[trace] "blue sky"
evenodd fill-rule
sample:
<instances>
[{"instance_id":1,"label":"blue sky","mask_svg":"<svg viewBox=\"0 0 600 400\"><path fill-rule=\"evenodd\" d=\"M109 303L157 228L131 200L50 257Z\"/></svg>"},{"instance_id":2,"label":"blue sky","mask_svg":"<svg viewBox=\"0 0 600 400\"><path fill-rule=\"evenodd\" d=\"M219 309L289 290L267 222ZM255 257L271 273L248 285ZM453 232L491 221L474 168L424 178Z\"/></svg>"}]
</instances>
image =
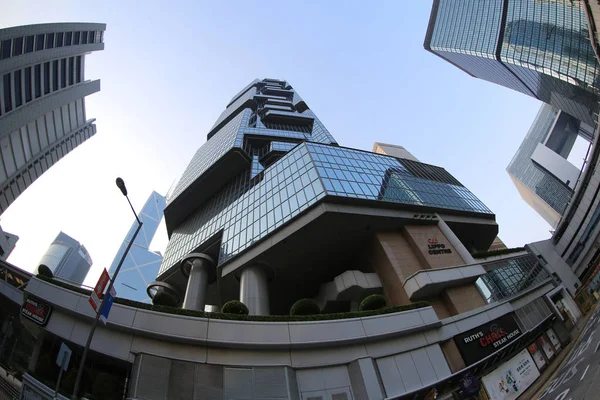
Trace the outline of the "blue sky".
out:
<instances>
[{"instance_id":1,"label":"blue sky","mask_svg":"<svg viewBox=\"0 0 600 400\"><path fill-rule=\"evenodd\" d=\"M98 133L44 174L2 216L1 227L22 237L8 261L32 271L51 241L61 229L87 246L95 265L86 282L93 283L103 268L109 266L132 221L131 211L113 182L117 175L125 178L133 205L140 209L152 189L164 194L181 173L232 96L255 78L282 78L290 82L342 146L371 150L374 141L403 145L422 161L444 167L496 213L501 239L510 247L548 238L550 226L521 200L505 170L538 111L539 102L524 95L471 77L422 49L431 2L386 1L369 3L355 1L259 2L226 1L196 2L32 2L13 2L0 13L0 27L46 22L82 21L107 23L105 50L86 57L86 79L102 79L102 91L87 98L87 118L97 118ZM154 249L164 251L166 233L155 237Z\"/></svg>"}]
</instances>

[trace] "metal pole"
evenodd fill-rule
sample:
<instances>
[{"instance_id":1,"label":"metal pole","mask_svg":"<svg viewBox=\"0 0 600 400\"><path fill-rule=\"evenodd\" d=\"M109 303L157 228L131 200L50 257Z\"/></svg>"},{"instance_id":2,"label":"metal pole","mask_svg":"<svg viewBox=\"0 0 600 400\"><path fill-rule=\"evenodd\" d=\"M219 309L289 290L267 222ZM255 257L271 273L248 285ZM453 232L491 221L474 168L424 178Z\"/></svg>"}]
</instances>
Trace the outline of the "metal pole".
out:
<instances>
[{"instance_id":1,"label":"metal pole","mask_svg":"<svg viewBox=\"0 0 600 400\"><path fill-rule=\"evenodd\" d=\"M99 318L105 302L108 296L104 295L101 304L98 309L88 337L80 363L72 395L72 400L78 400L78 393L83 373L84 366L94 333L98 324ZM118 265L109 283L106 293L110 293L111 289L113 288L114 282L129 251L133 243L143 224L142 222L138 220L138 227L136 230L120 260Z\"/></svg>"},{"instance_id":2,"label":"metal pole","mask_svg":"<svg viewBox=\"0 0 600 400\"><path fill-rule=\"evenodd\" d=\"M63 358L61 362L59 374L55 391L53 399L55 400L58 399L58 394L59 388L63 373L64 369L65 359L66 358L64 354L63 353Z\"/></svg>"}]
</instances>

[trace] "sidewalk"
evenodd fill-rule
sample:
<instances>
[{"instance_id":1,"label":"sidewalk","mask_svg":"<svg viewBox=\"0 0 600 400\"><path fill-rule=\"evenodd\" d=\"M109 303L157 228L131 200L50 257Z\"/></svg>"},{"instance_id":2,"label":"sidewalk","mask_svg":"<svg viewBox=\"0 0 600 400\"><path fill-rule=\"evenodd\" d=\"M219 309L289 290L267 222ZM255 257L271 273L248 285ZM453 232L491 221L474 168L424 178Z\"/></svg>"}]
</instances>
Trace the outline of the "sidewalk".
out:
<instances>
[{"instance_id":1,"label":"sidewalk","mask_svg":"<svg viewBox=\"0 0 600 400\"><path fill-rule=\"evenodd\" d=\"M550 364L546 369L534 383L534 384L519 396L519 399L536 399L543 391L546 387L555 377L562 367L568 360L579 342L584 331L584 329L588 322L594 314L599 303L584 316L579 320L574 328L571 332L572 339L570 343L562 349L555 359Z\"/></svg>"}]
</instances>

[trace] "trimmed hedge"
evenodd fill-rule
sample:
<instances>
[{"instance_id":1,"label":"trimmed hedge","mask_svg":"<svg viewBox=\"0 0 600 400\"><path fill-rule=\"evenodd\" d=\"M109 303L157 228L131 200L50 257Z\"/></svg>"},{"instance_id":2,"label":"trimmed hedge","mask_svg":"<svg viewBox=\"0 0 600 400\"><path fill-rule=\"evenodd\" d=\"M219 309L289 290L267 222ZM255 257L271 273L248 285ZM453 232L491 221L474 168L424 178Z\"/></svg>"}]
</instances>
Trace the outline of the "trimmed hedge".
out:
<instances>
[{"instance_id":1,"label":"trimmed hedge","mask_svg":"<svg viewBox=\"0 0 600 400\"><path fill-rule=\"evenodd\" d=\"M303 316L320 314L320 309L318 305L314 300L308 298L304 298L295 302L292 306L290 310L290 316L303 315Z\"/></svg>"},{"instance_id":2,"label":"trimmed hedge","mask_svg":"<svg viewBox=\"0 0 600 400\"><path fill-rule=\"evenodd\" d=\"M159 290L155 295L152 301L154 305L174 307L178 307L178 302L176 298L174 296L163 290Z\"/></svg>"},{"instance_id":3,"label":"trimmed hedge","mask_svg":"<svg viewBox=\"0 0 600 400\"><path fill-rule=\"evenodd\" d=\"M41 264L38 268L38 272L37 276L41 276L52 279L54 277L53 273L47 265Z\"/></svg>"},{"instance_id":4,"label":"trimmed hedge","mask_svg":"<svg viewBox=\"0 0 600 400\"><path fill-rule=\"evenodd\" d=\"M161 306L124 299L117 297L114 302L122 305L159 312L186 316L227 320L269 322L291 322L332 320L357 318L396 313L430 306L430 303L423 301L415 302L407 305L381 308L377 310L339 313L332 314L302 315L289 316L287 315L271 315L265 316L216 313L184 309L166 306ZM68 289L88 296L92 291L67 284L66 283L43 277L38 278L54 285Z\"/></svg>"},{"instance_id":5,"label":"trimmed hedge","mask_svg":"<svg viewBox=\"0 0 600 400\"><path fill-rule=\"evenodd\" d=\"M243 315L248 315L249 311L246 305L241 302L237 300L232 300L227 302L222 306L221 312L226 314Z\"/></svg>"},{"instance_id":6,"label":"trimmed hedge","mask_svg":"<svg viewBox=\"0 0 600 400\"><path fill-rule=\"evenodd\" d=\"M373 294L368 296L362 300L359 306L359 311L367 311L378 310L387 306L387 302L384 296L380 294Z\"/></svg>"},{"instance_id":7,"label":"trimmed hedge","mask_svg":"<svg viewBox=\"0 0 600 400\"><path fill-rule=\"evenodd\" d=\"M525 247L518 247L516 248L502 249L489 251L477 252L472 253L472 257L477 259L482 258L484 258L493 256L497 256L514 253L517 252L526 251Z\"/></svg>"}]
</instances>

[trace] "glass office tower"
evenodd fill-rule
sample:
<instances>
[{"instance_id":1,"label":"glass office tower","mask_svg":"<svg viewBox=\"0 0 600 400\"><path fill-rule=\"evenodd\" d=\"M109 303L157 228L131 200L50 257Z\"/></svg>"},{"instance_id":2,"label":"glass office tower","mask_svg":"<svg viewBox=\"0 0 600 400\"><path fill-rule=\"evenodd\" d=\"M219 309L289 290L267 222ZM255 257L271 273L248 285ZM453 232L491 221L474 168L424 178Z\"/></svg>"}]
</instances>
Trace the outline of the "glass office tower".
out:
<instances>
[{"instance_id":1,"label":"glass office tower","mask_svg":"<svg viewBox=\"0 0 600 400\"><path fill-rule=\"evenodd\" d=\"M64 233L60 232L50 246L40 261L38 265L46 265L53 273L55 277L63 279L69 282L81 285L85 279L93 263L91 258L85 247L76 240ZM36 273L38 272L36 267Z\"/></svg>"},{"instance_id":2,"label":"glass office tower","mask_svg":"<svg viewBox=\"0 0 600 400\"><path fill-rule=\"evenodd\" d=\"M471 75L521 92L552 105L592 126L596 123L594 114L598 112L599 66L589 41L586 16L580 2L523 0L434 0L429 25L424 44L425 48Z\"/></svg>"},{"instance_id":3,"label":"glass office tower","mask_svg":"<svg viewBox=\"0 0 600 400\"><path fill-rule=\"evenodd\" d=\"M588 141L592 140L593 128L562 111L545 103L540 109L529 131L506 169L522 197L529 205L553 227L557 225L567 206L573 193L580 171L579 167L572 165L567 159L578 135Z\"/></svg>"},{"instance_id":4,"label":"glass office tower","mask_svg":"<svg viewBox=\"0 0 600 400\"><path fill-rule=\"evenodd\" d=\"M163 256L157 252L150 251L149 247L162 219L166 202L165 197L153 191L145 203L139 215L143 225L127 255L114 285L118 297L144 302L150 301L146 291L147 285L154 280L158 272ZM109 272L112 277L124 252L131 240L138 226L138 221L134 220L110 267Z\"/></svg>"},{"instance_id":5,"label":"glass office tower","mask_svg":"<svg viewBox=\"0 0 600 400\"><path fill-rule=\"evenodd\" d=\"M91 52L104 50L103 36L107 25L92 23L49 23L0 29L0 214L4 212L27 187L59 160L96 133L95 120L86 118L85 97L100 90L100 80L88 80L85 75L85 56Z\"/></svg>"},{"instance_id":6,"label":"glass office tower","mask_svg":"<svg viewBox=\"0 0 600 400\"><path fill-rule=\"evenodd\" d=\"M208 134L206 143L197 151L174 190L165 209L165 220L170 240L156 282L149 286L150 295L164 289L175 293L184 308L203 309L205 305L218 305L238 296L255 314L286 313L290 303L301 296L314 297L320 285L332 279L359 259L351 254L361 248L361 255L367 255L366 245L373 233L397 224L396 230L410 218L437 225L435 214L419 217L423 211L448 214L449 224L470 248L488 249L497 234L493 213L445 169L406 159L341 147L289 83L281 80L266 79L254 81L234 97ZM369 261L355 267L366 270ZM304 285L293 284L304 280Z\"/></svg>"}]
</instances>

